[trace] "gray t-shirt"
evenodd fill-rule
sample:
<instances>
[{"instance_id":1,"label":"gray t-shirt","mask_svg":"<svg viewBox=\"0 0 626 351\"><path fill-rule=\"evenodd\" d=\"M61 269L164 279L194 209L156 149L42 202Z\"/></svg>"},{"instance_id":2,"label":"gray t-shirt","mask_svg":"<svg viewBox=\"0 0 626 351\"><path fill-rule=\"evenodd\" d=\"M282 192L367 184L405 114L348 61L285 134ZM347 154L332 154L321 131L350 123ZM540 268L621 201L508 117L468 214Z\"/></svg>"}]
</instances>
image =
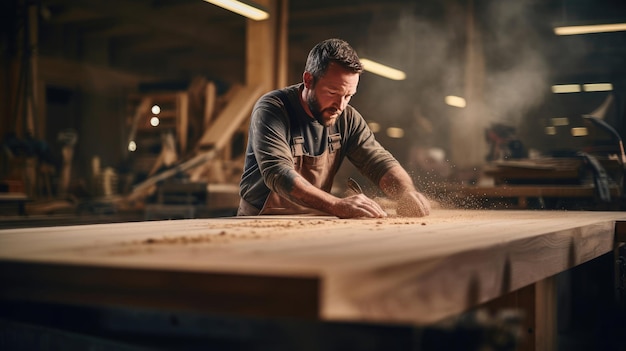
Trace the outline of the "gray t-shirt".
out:
<instances>
[{"instance_id":1,"label":"gray t-shirt","mask_svg":"<svg viewBox=\"0 0 626 351\"><path fill-rule=\"evenodd\" d=\"M291 146L292 140L292 131L297 130L304 139L303 147L306 155L317 156L325 152L328 147L328 136L338 132L341 136L340 160L347 157L362 174L376 184L389 168L399 164L397 160L375 140L374 135L361 115L349 104L338 118L336 126L327 128L306 114L298 98L303 84L298 84L282 89L284 96L288 99L290 107L285 106L280 97L281 91L277 90L267 93L256 102L252 112L244 169L240 184L240 196L250 204L261 209L270 192L284 185L286 180L285 175L294 168L294 164ZM287 111L293 111L291 116Z\"/></svg>"}]
</instances>

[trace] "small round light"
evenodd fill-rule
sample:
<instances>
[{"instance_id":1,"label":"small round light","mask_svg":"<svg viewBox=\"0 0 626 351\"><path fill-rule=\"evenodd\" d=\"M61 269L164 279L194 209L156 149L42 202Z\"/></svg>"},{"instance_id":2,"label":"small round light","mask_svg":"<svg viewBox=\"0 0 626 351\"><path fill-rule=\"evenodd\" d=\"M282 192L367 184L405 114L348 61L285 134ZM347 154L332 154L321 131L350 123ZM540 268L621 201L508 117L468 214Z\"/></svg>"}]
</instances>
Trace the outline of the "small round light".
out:
<instances>
[{"instance_id":1,"label":"small round light","mask_svg":"<svg viewBox=\"0 0 626 351\"><path fill-rule=\"evenodd\" d=\"M157 105L153 105L151 109L151 110L154 115L158 115L161 111L161 108Z\"/></svg>"},{"instance_id":2,"label":"small round light","mask_svg":"<svg viewBox=\"0 0 626 351\"><path fill-rule=\"evenodd\" d=\"M150 122L151 126L155 127L159 125L160 121L158 117L152 117L150 120Z\"/></svg>"},{"instance_id":3,"label":"small round light","mask_svg":"<svg viewBox=\"0 0 626 351\"><path fill-rule=\"evenodd\" d=\"M136 143L134 142L136 141L130 141L128 145L128 149L131 153L132 152L136 151L137 147Z\"/></svg>"}]
</instances>

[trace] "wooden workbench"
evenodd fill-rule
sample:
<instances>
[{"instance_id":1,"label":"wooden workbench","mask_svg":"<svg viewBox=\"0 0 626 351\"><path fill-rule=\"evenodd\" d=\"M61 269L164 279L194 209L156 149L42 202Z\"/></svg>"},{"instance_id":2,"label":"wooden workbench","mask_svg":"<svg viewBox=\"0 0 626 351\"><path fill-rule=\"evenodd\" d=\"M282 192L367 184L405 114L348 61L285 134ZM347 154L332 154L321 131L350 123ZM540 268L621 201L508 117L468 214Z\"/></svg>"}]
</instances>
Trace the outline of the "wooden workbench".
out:
<instances>
[{"instance_id":1,"label":"wooden workbench","mask_svg":"<svg viewBox=\"0 0 626 351\"><path fill-rule=\"evenodd\" d=\"M550 323L554 316L543 300L552 298L551 276L613 250L616 232L623 236L626 212L436 210L430 217L411 219L402 218L343 220L332 217L255 217L162 221L6 230L0 231L0 299L96 305L145 307L244 316L305 318L328 321L349 321L425 325L437 322L494 299L531 287L534 304L544 303L533 322L538 331L533 349L547 349L553 346L549 329L545 337L539 335L540 323Z\"/></svg>"}]
</instances>

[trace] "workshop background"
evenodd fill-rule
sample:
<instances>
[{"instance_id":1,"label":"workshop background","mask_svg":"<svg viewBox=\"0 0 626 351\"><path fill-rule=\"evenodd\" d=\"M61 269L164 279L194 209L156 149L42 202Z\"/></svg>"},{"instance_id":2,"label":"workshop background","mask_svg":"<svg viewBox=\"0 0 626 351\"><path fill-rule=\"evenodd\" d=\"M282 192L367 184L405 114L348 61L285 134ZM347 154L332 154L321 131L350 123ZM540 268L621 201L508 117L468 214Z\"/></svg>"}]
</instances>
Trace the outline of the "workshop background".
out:
<instances>
[{"instance_id":1,"label":"workshop background","mask_svg":"<svg viewBox=\"0 0 626 351\"><path fill-rule=\"evenodd\" d=\"M285 324L258 317L244 322L225 316L168 313L169 302L206 304L226 313L230 307L260 306L277 315L302 301L283 293L285 275L276 280L257 280L257 259L273 267L260 276L297 267L307 245L315 248L304 278L320 270L319 286L341 282L346 293L360 288L358 278L333 266L333 262L366 263L369 277L397 279L405 289L388 289L418 295L427 286L442 287L424 298L441 298L423 306L445 307L449 293L468 296L458 304L476 306L482 290L495 280L479 280L479 273L501 277L495 295L516 298L528 292L539 321L558 337L558 350L624 349L626 274L623 222L615 220L625 208L623 139L626 134L626 6L625 0L255 0L270 16L258 22L201 0L4 0L0 2L0 218L1 237L0 346L24 343L37 350L47 343L52 350L57 339L8 322L27 322L64 330L60 350L87 344L103 349L138 349L146 344L157 349L181 349L180 340L200 349L239 349L241 335L260 350L287 341L300 345L331 335L336 349L391 349L395 342L414 346L419 335L427 342L430 334L403 326L372 328L366 324ZM331 37L346 39L363 58L393 68L391 78L368 63L351 104L360 111L377 137L398 159L436 206L431 217L373 224L401 239L380 246L380 232L365 231L368 221L329 223L341 227L320 229L295 219L299 227L248 227L239 237L225 224L236 211L250 112L255 100L269 90L300 82L307 54L316 43ZM490 342L517 335L518 314L494 321L460 319L460 326ZM236 240L252 242L242 256L232 256L231 277L211 266L233 251L228 245L197 252L191 241L219 245ZM336 177L333 193L343 196L350 177L356 179L368 196L379 197L377 189L346 162ZM144 271L124 268L124 259L134 262L133 254L159 267L147 279ZM278 312L247 287L247 277L273 293ZM295 245L282 247L285 261L272 261L284 232L300 233ZM469 348L456 329L450 334L434 329L437 342L460 343L459 349ZM176 271L169 255L148 257L152 252L179 253L180 262L194 261L190 271ZM122 309L73 305L90 299L129 303ZM477 243L490 237L488 250L476 245L445 258L442 249ZM558 297L558 315L541 306L545 290ZM506 210L533 209L523 221L513 221ZM326 303L324 289L309 284L303 290ZM134 348L110 344L112 336L139 343ZM71 258L58 267L38 258L47 256ZM526 329L529 349L535 349L534 326ZM191 230L190 218L213 218ZM155 307L163 301L166 310L147 313L141 306ZM575 227L571 211L586 210ZM592 33L571 33L580 26L591 26ZM388 264L378 266L362 258L381 259ZM62 225L106 223L103 227ZM213 302L200 287L219 296ZM265 247L261 239L278 236ZM379 293L367 285L362 294ZM477 214L464 209L490 209ZM513 243L516 234L528 239ZM436 343L422 349L442 349ZM381 348L367 344L379 339ZM391 306L404 312L402 303ZM594 218L601 209L604 220ZM247 264L254 269L237 271Z\"/></svg>"},{"instance_id":2,"label":"workshop background","mask_svg":"<svg viewBox=\"0 0 626 351\"><path fill-rule=\"evenodd\" d=\"M0 134L3 146L0 171L1 211L11 218L8 226L20 226L19 215L30 215L29 226L42 215L42 223L52 223L50 217L97 222L92 216L112 215L121 220L168 219L231 215L235 210L251 105L264 91L300 82L306 55L315 43L334 36L350 41L361 57L401 70L405 77L391 79L366 71L351 103L364 115L380 142L402 162L423 192L449 207L509 208L622 209L624 156L621 140L625 133L626 31L557 36L555 27L626 22L626 4L620 0L497 1L481 0L413 1L403 0L297 1L275 0L258 1L270 14L269 20L255 21L201 0L80 1L76 0L2 1L0 72ZM377 190L346 164L337 178L335 193L341 194L349 176L363 182L369 194Z\"/></svg>"}]
</instances>

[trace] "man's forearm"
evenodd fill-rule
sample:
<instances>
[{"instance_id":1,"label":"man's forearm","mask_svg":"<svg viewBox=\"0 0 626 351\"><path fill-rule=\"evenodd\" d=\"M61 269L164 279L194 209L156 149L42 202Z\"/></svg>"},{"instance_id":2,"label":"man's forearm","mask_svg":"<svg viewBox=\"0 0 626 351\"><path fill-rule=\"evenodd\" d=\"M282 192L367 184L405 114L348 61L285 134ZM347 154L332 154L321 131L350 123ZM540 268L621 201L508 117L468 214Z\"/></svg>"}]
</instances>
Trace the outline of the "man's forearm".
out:
<instances>
[{"instance_id":1,"label":"man's forearm","mask_svg":"<svg viewBox=\"0 0 626 351\"><path fill-rule=\"evenodd\" d=\"M278 194L299 205L319 210L327 213L328 211L338 199L334 196L316 187L295 171L290 171L289 173L282 177L280 182L276 186L275 190Z\"/></svg>"},{"instance_id":2,"label":"man's forearm","mask_svg":"<svg viewBox=\"0 0 626 351\"><path fill-rule=\"evenodd\" d=\"M396 199L408 191L416 191L415 186L411 178L401 165L396 165L389 169L381 178L379 182L379 186L382 191L388 196L393 199Z\"/></svg>"}]
</instances>

